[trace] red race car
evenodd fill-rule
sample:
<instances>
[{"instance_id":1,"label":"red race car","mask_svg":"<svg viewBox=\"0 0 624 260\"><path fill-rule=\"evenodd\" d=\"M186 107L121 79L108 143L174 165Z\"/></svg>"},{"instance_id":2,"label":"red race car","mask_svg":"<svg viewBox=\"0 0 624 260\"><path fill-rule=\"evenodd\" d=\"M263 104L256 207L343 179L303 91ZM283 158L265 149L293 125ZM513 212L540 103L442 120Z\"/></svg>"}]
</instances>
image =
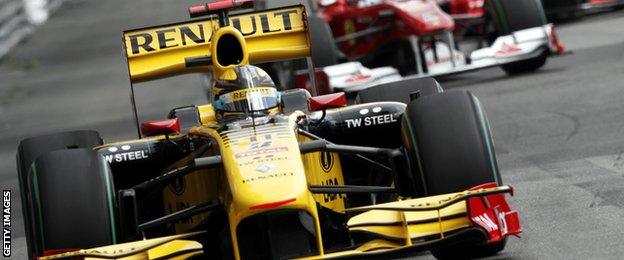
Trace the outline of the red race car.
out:
<instances>
[{"instance_id":1,"label":"red race car","mask_svg":"<svg viewBox=\"0 0 624 260\"><path fill-rule=\"evenodd\" d=\"M388 66L397 68L402 75L429 76L447 75L496 66L500 66L510 74L522 73L536 70L544 65L549 54L563 52L563 48L557 40L553 25L547 24L542 6L538 0L380 0L316 0L307 3L321 22L310 19L311 30L313 37L313 57L316 67L322 67L346 61L360 61L365 67L374 68ZM330 36L324 35L323 22L331 28ZM334 88L333 91L344 91L351 92L348 88ZM469 37L472 41L466 42Z\"/></svg>"}]
</instances>

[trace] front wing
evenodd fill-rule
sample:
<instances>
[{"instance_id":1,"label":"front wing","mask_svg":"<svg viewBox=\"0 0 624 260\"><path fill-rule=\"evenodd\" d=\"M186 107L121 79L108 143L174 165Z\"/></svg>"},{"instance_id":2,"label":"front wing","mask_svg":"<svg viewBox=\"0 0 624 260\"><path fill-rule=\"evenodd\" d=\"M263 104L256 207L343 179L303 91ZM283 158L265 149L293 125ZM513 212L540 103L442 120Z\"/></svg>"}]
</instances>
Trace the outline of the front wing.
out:
<instances>
[{"instance_id":1,"label":"front wing","mask_svg":"<svg viewBox=\"0 0 624 260\"><path fill-rule=\"evenodd\" d=\"M305 258L306 259L332 259L365 258L373 259L408 256L413 253L435 249L459 243L489 244L498 242L511 235L517 236L522 232L517 212L511 209L505 200L504 193L513 193L513 188L509 186L497 186L494 182L475 187L467 191L423 198L406 200L389 203L351 209L347 211L364 212L349 219L348 225L351 232L364 232L381 238L367 242L356 248L339 252Z\"/></svg>"},{"instance_id":2,"label":"front wing","mask_svg":"<svg viewBox=\"0 0 624 260\"><path fill-rule=\"evenodd\" d=\"M517 211L511 210L505 199L504 193L514 194L511 186L498 186L494 183L489 183L461 192L415 199L411 199L363 207L347 209L348 212L363 212L349 219L347 224L351 233L362 232L377 238L360 244L356 247L336 252L328 252L301 259L373 259L405 256L418 252L430 250L465 242L477 244L496 243L511 235L519 236L521 230ZM187 239L199 233L184 234L90 249L77 250L38 258L42 260L61 259L142 259L146 260L159 259L186 259L203 253L201 244Z\"/></svg>"},{"instance_id":3,"label":"front wing","mask_svg":"<svg viewBox=\"0 0 624 260\"><path fill-rule=\"evenodd\" d=\"M466 63L465 54L458 50L451 52L448 43L438 42L435 46L431 46L424 50L421 58L427 65L428 71L415 74L406 77L414 78L444 76L465 73L488 68L500 66L512 63L535 58L541 55L552 54L564 54L565 49L559 41L553 25L549 24L540 27L536 27L517 31L510 35L498 37L491 46L476 50L469 54L470 64ZM402 80L402 78L396 76L399 72L388 72L389 68L383 68L382 78L369 70L359 69L355 71L345 70L346 65L340 64L323 68L329 78L330 87L333 91L356 92L380 83Z\"/></svg>"},{"instance_id":4,"label":"front wing","mask_svg":"<svg viewBox=\"0 0 624 260\"><path fill-rule=\"evenodd\" d=\"M165 237L107 246L89 249L75 250L63 253L40 257L39 260L67 259L102 260L107 259L132 260L169 259L187 259L199 255L203 253L203 246L198 242L184 239L200 234L201 232L190 233Z\"/></svg>"}]
</instances>

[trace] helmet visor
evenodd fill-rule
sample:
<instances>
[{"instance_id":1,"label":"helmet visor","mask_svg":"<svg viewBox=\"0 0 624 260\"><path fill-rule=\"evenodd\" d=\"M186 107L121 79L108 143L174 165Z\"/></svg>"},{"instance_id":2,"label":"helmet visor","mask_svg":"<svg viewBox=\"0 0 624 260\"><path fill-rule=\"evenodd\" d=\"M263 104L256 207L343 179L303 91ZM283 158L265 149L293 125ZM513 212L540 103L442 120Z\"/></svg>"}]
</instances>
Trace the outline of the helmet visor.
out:
<instances>
[{"instance_id":1,"label":"helmet visor","mask_svg":"<svg viewBox=\"0 0 624 260\"><path fill-rule=\"evenodd\" d=\"M254 88L243 89L226 93L219 96L219 100L221 104L221 109L219 110L230 112L249 112L262 111L276 107L279 103L279 95L277 89L270 87L258 87Z\"/></svg>"}]
</instances>

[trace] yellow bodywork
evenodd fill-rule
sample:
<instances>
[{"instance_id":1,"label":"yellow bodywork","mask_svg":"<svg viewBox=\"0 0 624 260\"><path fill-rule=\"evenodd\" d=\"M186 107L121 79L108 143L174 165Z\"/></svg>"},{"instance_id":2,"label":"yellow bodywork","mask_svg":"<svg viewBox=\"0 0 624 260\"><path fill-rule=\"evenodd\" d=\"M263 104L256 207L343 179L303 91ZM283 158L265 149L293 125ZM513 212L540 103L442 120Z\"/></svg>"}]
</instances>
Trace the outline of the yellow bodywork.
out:
<instances>
[{"instance_id":1,"label":"yellow bodywork","mask_svg":"<svg viewBox=\"0 0 624 260\"><path fill-rule=\"evenodd\" d=\"M314 221L316 234L320 234L320 226L315 199L309 191L306 176L306 171L300 154L295 131L296 126L295 121L297 116L291 116L287 122L259 125L259 126L221 132L214 128L203 126L199 126L191 129L189 133L214 139L218 144L222 158L226 183L224 183L220 192L220 201L225 205L228 212L232 241L235 257L239 259L238 244L236 228L242 220L253 215L262 213L273 208L263 206L278 202L286 202L278 207L282 209L291 209L302 210L308 213ZM321 252L323 247L321 237L317 235L317 245ZM264 167L270 169L265 171L259 168Z\"/></svg>"},{"instance_id":2,"label":"yellow bodywork","mask_svg":"<svg viewBox=\"0 0 624 260\"><path fill-rule=\"evenodd\" d=\"M306 172L306 176L308 185L337 186L341 186L345 185L342 168L338 154L329 152L315 152L302 155L301 156ZM317 202L322 206L336 212L345 213L345 194L315 194L314 197ZM310 138L298 134L297 138L299 142L310 141Z\"/></svg>"}]
</instances>

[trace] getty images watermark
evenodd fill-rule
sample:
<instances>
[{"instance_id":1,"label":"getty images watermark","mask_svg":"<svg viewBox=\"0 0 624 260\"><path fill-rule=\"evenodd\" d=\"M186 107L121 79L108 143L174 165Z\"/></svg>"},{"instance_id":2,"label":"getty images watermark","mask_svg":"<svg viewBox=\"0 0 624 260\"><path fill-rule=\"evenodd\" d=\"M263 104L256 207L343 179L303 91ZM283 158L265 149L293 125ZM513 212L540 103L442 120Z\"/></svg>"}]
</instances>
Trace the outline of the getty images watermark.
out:
<instances>
[{"instance_id":1,"label":"getty images watermark","mask_svg":"<svg viewBox=\"0 0 624 260\"><path fill-rule=\"evenodd\" d=\"M2 222L3 230L2 234L3 240L3 244L2 253L4 257L11 257L11 190L3 190L2 217Z\"/></svg>"}]
</instances>

